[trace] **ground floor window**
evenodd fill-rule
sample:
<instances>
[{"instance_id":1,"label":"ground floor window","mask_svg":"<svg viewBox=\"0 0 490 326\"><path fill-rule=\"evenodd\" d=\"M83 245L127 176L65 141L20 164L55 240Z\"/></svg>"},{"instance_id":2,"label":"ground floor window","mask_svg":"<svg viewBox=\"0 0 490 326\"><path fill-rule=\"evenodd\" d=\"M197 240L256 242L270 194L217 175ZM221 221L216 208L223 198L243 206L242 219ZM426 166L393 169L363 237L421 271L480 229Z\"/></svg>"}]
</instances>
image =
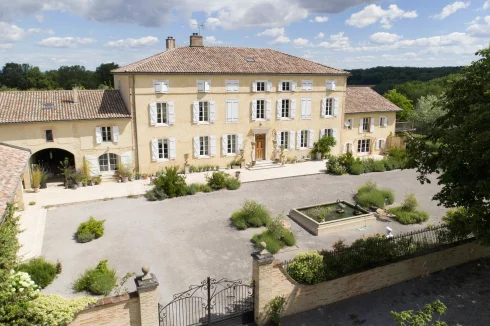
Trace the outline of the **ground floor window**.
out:
<instances>
[{"instance_id":1,"label":"ground floor window","mask_svg":"<svg viewBox=\"0 0 490 326\"><path fill-rule=\"evenodd\" d=\"M200 156L209 156L209 137L207 136L201 136L200 138L199 136L200 146Z\"/></svg>"},{"instance_id":2,"label":"ground floor window","mask_svg":"<svg viewBox=\"0 0 490 326\"><path fill-rule=\"evenodd\" d=\"M370 150L370 144L371 140L369 139L365 139L361 140L358 140L358 153L368 153Z\"/></svg>"},{"instance_id":3,"label":"ground floor window","mask_svg":"<svg viewBox=\"0 0 490 326\"><path fill-rule=\"evenodd\" d=\"M352 154L352 143L346 143L345 146L345 151L347 152L351 152Z\"/></svg>"},{"instance_id":4,"label":"ground floor window","mask_svg":"<svg viewBox=\"0 0 490 326\"><path fill-rule=\"evenodd\" d=\"M103 172L115 171L118 170L118 155L111 153L107 153L100 156L99 157L99 161L100 171Z\"/></svg>"},{"instance_id":5,"label":"ground floor window","mask_svg":"<svg viewBox=\"0 0 490 326\"><path fill-rule=\"evenodd\" d=\"M159 139L158 142L158 158L161 159L169 159L169 144L168 139Z\"/></svg>"},{"instance_id":6,"label":"ground floor window","mask_svg":"<svg viewBox=\"0 0 490 326\"><path fill-rule=\"evenodd\" d=\"M289 149L289 132L287 131L282 131L280 135L280 146L284 146L284 149Z\"/></svg>"},{"instance_id":7,"label":"ground floor window","mask_svg":"<svg viewBox=\"0 0 490 326\"><path fill-rule=\"evenodd\" d=\"M237 152L237 135L235 134L230 134L228 135L227 136L227 154L236 154Z\"/></svg>"},{"instance_id":8,"label":"ground floor window","mask_svg":"<svg viewBox=\"0 0 490 326\"><path fill-rule=\"evenodd\" d=\"M335 137L334 132L335 131L331 128L328 128L324 129L324 136L329 137Z\"/></svg>"},{"instance_id":9,"label":"ground floor window","mask_svg":"<svg viewBox=\"0 0 490 326\"><path fill-rule=\"evenodd\" d=\"M309 137L308 130L301 130L300 143L300 148L307 148L308 146L308 141Z\"/></svg>"}]
</instances>

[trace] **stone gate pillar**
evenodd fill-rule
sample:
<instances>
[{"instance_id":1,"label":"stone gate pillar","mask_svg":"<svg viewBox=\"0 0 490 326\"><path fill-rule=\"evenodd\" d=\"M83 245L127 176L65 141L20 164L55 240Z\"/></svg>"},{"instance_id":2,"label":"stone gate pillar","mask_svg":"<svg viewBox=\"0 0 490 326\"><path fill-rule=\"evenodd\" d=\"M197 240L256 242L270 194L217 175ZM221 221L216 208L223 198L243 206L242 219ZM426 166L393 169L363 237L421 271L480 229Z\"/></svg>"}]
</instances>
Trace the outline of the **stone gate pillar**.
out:
<instances>
[{"instance_id":1,"label":"stone gate pillar","mask_svg":"<svg viewBox=\"0 0 490 326\"><path fill-rule=\"evenodd\" d=\"M272 272L274 256L265 249L260 252L256 252L252 254L253 260L253 275L252 277L255 284L254 295L254 320L257 325L261 326L267 324L267 316L264 309L270 300L270 292L268 288L272 283L270 279ZM265 248L265 243L263 247Z\"/></svg>"},{"instance_id":2,"label":"stone gate pillar","mask_svg":"<svg viewBox=\"0 0 490 326\"><path fill-rule=\"evenodd\" d=\"M135 278L136 287L139 297L140 310L141 326L159 326L158 299L158 291L157 291L159 283L156 277L153 273L149 273L149 267L146 266L142 268L143 275Z\"/></svg>"}]
</instances>

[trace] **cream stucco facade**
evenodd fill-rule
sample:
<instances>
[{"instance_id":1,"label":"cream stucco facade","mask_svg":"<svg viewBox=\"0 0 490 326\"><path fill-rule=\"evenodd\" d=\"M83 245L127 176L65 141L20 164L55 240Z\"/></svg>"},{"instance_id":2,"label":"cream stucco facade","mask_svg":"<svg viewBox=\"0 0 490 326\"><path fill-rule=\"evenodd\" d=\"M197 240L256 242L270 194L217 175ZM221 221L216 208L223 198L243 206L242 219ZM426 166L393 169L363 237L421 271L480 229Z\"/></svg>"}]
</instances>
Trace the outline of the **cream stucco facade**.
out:
<instances>
[{"instance_id":1,"label":"cream stucco facade","mask_svg":"<svg viewBox=\"0 0 490 326\"><path fill-rule=\"evenodd\" d=\"M245 162L249 164L257 153L255 149L257 135L265 135L265 144L263 159L272 161L278 154L280 144L274 151L274 133L288 132L289 136L286 157L304 158L309 154L313 141L317 141L323 129L331 129L337 140L337 144L332 151L333 155L342 152L342 130L346 88L346 76L278 75L221 75L174 74L170 75L148 74L131 75L115 74L115 84L119 89L125 102L129 103L133 114L136 128L137 153L140 173L152 173L171 165L181 165L185 164L184 154L189 154L188 163L194 165L219 165L224 167L237 157L233 154L225 154L223 136L228 135L236 135L241 147L235 149L236 154L243 148ZM194 103L201 101L214 101L214 122L195 122ZM155 124L152 120L152 105L159 102L171 103L173 117L165 124ZM156 139L171 139L173 152L167 158L155 157L155 148L152 142ZM214 148L206 155L196 155L195 136L210 136L209 141L214 140ZM252 115L254 100L265 100L265 105L270 102L270 116L265 111L263 119L254 119ZM278 100L282 108L282 99L289 99L291 107L295 101L294 117L286 118L278 118ZM337 108L332 110L328 116L322 114L323 100L331 97L335 98ZM296 84L296 91L278 91L280 81L290 81ZM270 91L254 91L254 84L258 80L272 85ZM299 148L298 142L299 138L298 133L302 130L308 130L308 141L303 140L305 147ZM198 92L197 84L200 79L209 82L209 92ZM155 93L155 81L163 81L166 85L166 93ZM238 82L238 87L233 87L233 91L227 91L227 84L229 80ZM237 116L231 117L235 111L227 101L236 103L238 109ZM335 81L335 90L327 90L327 81ZM311 99L311 113L308 117L308 109L302 110ZM304 86L312 89L303 90L303 81L311 81Z\"/></svg>"}]
</instances>

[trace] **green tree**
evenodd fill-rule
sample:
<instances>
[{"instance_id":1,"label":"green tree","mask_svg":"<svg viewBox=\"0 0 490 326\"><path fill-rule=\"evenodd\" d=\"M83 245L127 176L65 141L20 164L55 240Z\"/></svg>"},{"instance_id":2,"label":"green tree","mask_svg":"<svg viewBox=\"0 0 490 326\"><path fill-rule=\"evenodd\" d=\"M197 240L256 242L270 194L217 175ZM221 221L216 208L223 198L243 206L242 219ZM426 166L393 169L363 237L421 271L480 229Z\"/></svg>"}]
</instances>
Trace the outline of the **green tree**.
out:
<instances>
[{"instance_id":1,"label":"green tree","mask_svg":"<svg viewBox=\"0 0 490 326\"><path fill-rule=\"evenodd\" d=\"M27 64L21 64L10 62L12 63L6 63L2 69L0 76L0 84L9 88L17 88L23 90L29 89L29 84L27 78L27 72L32 68Z\"/></svg>"},{"instance_id":2,"label":"green tree","mask_svg":"<svg viewBox=\"0 0 490 326\"><path fill-rule=\"evenodd\" d=\"M399 93L398 93L396 89L393 89L384 94L384 97L403 110L402 112L397 113L397 117L401 120L407 120L413 109L413 105L412 101L406 98L403 94Z\"/></svg>"},{"instance_id":3,"label":"green tree","mask_svg":"<svg viewBox=\"0 0 490 326\"><path fill-rule=\"evenodd\" d=\"M460 79L460 74L451 74L446 76L429 80L424 82L422 81L412 81L405 83L397 85L394 87L397 91L397 92L401 93L414 103L415 103L423 96L433 95L439 97L443 94L448 86L454 81Z\"/></svg>"},{"instance_id":4,"label":"green tree","mask_svg":"<svg viewBox=\"0 0 490 326\"><path fill-rule=\"evenodd\" d=\"M97 77L99 86L100 84L102 84L112 88L114 87L113 82L113 77L111 73L111 70L118 68L119 68L119 65L113 62L109 63L104 63L100 65L96 68L95 73ZM99 87L100 90L100 86Z\"/></svg>"},{"instance_id":5,"label":"green tree","mask_svg":"<svg viewBox=\"0 0 490 326\"><path fill-rule=\"evenodd\" d=\"M424 305L424 309L417 311L410 310L399 312L390 312L391 317L395 320L398 326L448 326L448 324L442 321L437 320L432 323L433 315L437 314L441 316L446 313L447 308L440 300L436 300L435 302Z\"/></svg>"},{"instance_id":6,"label":"green tree","mask_svg":"<svg viewBox=\"0 0 490 326\"><path fill-rule=\"evenodd\" d=\"M440 101L436 96L432 95L428 95L420 98L417 102L412 112L407 119L414 121L415 128L417 129L417 133L426 134L430 131L436 120L440 117L446 113L439 103Z\"/></svg>"},{"instance_id":7,"label":"green tree","mask_svg":"<svg viewBox=\"0 0 490 326\"><path fill-rule=\"evenodd\" d=\"M27 84L28 84L28 88L41 89L49 89L50 87L49 82L45 74L42 73L38 67L32 67L32 69L29 69L26 74Z\"/></svg>"},{"instance_id":8,"label":"green tree","mask_svg":"<svg viewBox=\"0 0 490 326\"><path fill-rule=\"evenodd\" d=\"M442 188L433 198L446 207L462 207L468 211L468 224L473 225L473 233L482 243L490 244L490 130L490 65L490 47L476 52L481 58L462 70L462 78L454 82L450 85L440 103L446 114L436 120L427 136L413 138L408 141L407 146L411 165L417 169L418 178L421 183L430 182L429 175L435 172L439 173L437 179Z\"/></svg>"}]
</instances>

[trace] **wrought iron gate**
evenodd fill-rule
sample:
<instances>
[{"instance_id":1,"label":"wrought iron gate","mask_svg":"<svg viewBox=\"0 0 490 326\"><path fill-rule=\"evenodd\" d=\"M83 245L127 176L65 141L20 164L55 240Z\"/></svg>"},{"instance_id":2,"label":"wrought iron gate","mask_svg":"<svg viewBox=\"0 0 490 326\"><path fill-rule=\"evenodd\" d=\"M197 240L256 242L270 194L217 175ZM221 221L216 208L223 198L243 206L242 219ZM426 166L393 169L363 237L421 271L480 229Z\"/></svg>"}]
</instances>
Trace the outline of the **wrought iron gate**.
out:
<instances>
[{"instance_id":1,"label":"wrought iron gate","mask_svg":"<svg viewBox=\"0 0 490 326\"><path fill-rule=\"evenodd\" d=\"M165 306L159 305L159 314L160 326L180 326L203 325L221 325L226 326L247 324L253 322L254 304L254 284L242 284L242 280L232 280L223 279L217 280L209 277L202 281L200 285L191 285L188 290L174 295L172 301Z\"/></svg>"}]
</instances>

